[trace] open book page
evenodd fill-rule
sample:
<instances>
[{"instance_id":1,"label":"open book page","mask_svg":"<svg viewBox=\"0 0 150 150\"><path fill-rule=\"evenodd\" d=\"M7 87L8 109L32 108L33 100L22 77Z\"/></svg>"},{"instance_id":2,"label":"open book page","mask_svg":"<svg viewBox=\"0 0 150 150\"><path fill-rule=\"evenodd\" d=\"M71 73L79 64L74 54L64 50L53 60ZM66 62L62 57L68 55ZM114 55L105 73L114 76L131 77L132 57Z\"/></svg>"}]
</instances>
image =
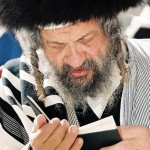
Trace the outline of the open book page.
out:
<instances>
[{"instance_id":1,"label":"open book page","mask_svg":"<svg viewBox=\"0 0 150 150\"><path fill-rule=\"evenodd\" d=\"M109 117L102 119L92 123L86 125L79 128L79 134L83 134L88 133L101 131L108 130L116 129L117 127L115 122L113 116L109 116Z\"/></svg>"}]
</instances>

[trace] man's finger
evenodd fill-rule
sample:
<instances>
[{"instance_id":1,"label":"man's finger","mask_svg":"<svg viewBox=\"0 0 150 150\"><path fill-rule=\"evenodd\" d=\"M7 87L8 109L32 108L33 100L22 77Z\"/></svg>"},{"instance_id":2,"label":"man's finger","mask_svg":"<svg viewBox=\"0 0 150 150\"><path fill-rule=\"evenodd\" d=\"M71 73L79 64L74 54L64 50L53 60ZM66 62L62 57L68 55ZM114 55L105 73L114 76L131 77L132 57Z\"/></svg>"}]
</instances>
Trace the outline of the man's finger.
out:
<instances>
[{"instance_id":1,"label":"man's finger","mask_svg":"<svg viewBox=\"0 0 150 150\"><path fill-rule=\"evenodd\" d=\"M65 137L64 138L62 142L57 149L58 150L65 150L70 149L70 148L74 142L77 136L79 131L78 132L78 127L74 125L71 125L68 130Z\"/></svg>"},{"instance_id":2,"label":"man's finger","mask_svg":"<svg viewBox=\"0 0 150 150\"><path fill-rule=\"evenodd\" d=\"M71 150L80 150L83 144L83 139L81 138L77 138L76 140L70 149Z\"/></svg>"},{"instance_id":3,"label":"man's finger","mask_svg":"<svg viewBox=\"0 0 150 150\"><path fill-rule=\"evenodd\" d=\"M38 117L37 120L36 119L38 125L36 125L36 123L35 124L36 132L33 133L33 131L30 135L30 144L32 147L33 148L37 149L41 149L42 146L44 150L45 141L52 135L55 130L59 125L60 124L60 120L58 118L54 118L48 123L45 122L45 124L42 125L42 121L44 123L44 119L42 119L42 120L39 124L38 121L40 121L40 120ZM37 126L39 127L37 128L36 126ZM41 124L41 128L40 126Z\"/></svg>"},{"instance_id":4,"label":"man's finger","mask_svg":"<svg viewBox=\"0 0 150 150\"><path fill-rule=\"evenodd\" d=\"M55 149L62 141L65 136L67 131L69 127L69 124L67 120L63 119L59 125L53 133L54 134L52 134L46 139L45 143L45 147L48 148L49 147L49 143L51 143L51 149Z\"/></svg>"},{"instance_id":5,"label":"man's finger","mask_svg":"<svg viewBox=\"0 0 150 150\"><path fill-rule=\"evenodd\" d=\"M46 121L46 117L45 119L44 115L41 114L39 115L35 118L33 126L31 130L31 132L35 132L45 124L48 123Z\"/></svg>"}]
</instances>

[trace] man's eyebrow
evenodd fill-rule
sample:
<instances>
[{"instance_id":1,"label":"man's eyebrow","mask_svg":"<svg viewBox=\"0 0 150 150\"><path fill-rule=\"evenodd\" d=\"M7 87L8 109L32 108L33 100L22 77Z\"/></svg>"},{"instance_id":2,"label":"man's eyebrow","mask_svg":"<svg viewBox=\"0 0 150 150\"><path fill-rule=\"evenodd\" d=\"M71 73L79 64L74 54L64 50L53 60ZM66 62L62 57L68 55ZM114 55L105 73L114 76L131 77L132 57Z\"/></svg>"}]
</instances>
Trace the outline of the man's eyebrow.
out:
<instances>
[{"instance_id":1,"label":"man's eyebrow","mask_svg":"<svg viewBox=\"0 0 150 150\"><path fill-rule=\"evenodd\" d=\"M50 41L46 40L46 43L53 44L65 44L65 43L54 41Z\"/></svg>"},{"instance_id":2,"label":"man's eyebrow","mask_svg":"<svg viewBox=\"0 0 150 150\"><path fill-rule=\"evenodd\" d=\"M77 41L81 40L89 35L92 35L93 33L94 37L97 33L98 35L98 31L91 31L87 33L78 39Z\"/></svg>"}]
</instances>

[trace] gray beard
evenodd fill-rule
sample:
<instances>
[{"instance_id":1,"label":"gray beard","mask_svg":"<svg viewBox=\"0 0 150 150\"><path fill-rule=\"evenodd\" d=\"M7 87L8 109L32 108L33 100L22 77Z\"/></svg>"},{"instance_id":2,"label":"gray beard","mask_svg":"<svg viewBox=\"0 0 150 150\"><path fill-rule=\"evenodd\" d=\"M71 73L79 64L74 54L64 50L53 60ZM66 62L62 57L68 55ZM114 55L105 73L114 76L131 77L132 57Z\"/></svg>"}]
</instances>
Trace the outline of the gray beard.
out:
<instances>
[{"instance_id":1,"label":"gray beard","mask_svg":"<svg viewBox=\"0 0 150 150\"><path fill-rule=\"evenodd\" d=\"M111 53L112 52L108 52L106 56L100 56L98 62L96 63L95 61L91 60L86 60L82 66L84 68L88 68L92 69L94 74L93 75L91 79L89 80L85 77L80 78L76 79L81 81L77 82L81 84L76 84L75 80L68 76L68 71L72 68L70 67L65 65L61 70L56 67L55 65L50 62L50 64L52 72L50 76L51 76L51 78L54 82L54 89L55 87L62 98L66 106L67 105L69 107L73 107L76 109L80 108L84 110L82 111L85 112L87 108L87 103L85 102L85 98L88 96L92 98L96 97L97 96L101 93L105 94L104 95L108 93L109 89L112 85L111 77L113 72L113 66L116 65L115 60L115 59ZM111 104L112 106L112 101Z\"/></svg>"}]
</instances>

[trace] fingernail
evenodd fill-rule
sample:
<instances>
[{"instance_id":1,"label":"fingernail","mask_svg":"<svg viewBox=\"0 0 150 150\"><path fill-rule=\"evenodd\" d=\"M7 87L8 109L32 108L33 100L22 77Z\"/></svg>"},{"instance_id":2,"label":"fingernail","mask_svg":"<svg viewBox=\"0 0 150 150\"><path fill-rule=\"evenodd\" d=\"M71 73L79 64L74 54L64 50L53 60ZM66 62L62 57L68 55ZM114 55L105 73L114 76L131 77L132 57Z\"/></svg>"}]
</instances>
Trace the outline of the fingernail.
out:
<instances>
[{"instance_id":1,"label":"fingernail","mask_svg":"<svg viewBox=\"0 0 150 150\"><path fill-rule=\"evenodd\" d=\"M60 122L60 119L58 118L54 118L49 122L53 123L56 122Z\"/></svg>"},{"instance_id":2,"label":"fingernail","mask_svg":"<svg viewBox=\"0 0 150 150\"><path fill-rule=\"evenodd\" d=\"M83 143L83 139L81 138L76 139L79 140L76 142L80 145L84 144Z\"/></svg>"},{"instance_id":3,"label":"fingernail","mask_svg":"<svg viewBox=\"0 0 150 150\"><path fill-rule=\"evenodd\" d=\"M62 119L64 120L61 120L61 124L64 126L67 126L68 128L69 124L68 121L66 119Z\"/></svg>"},{"instance_id":4,"label":"fingernail","mask_svg":"<svg viewBox=\"0 0 150 150\"><path fill-rule=\"evenodd\" d=\"M73 133L77 133L78 129L79 128L75 125L71 125L73 126L70 126L70 132Z\"/></svg>"}]
</instances>

